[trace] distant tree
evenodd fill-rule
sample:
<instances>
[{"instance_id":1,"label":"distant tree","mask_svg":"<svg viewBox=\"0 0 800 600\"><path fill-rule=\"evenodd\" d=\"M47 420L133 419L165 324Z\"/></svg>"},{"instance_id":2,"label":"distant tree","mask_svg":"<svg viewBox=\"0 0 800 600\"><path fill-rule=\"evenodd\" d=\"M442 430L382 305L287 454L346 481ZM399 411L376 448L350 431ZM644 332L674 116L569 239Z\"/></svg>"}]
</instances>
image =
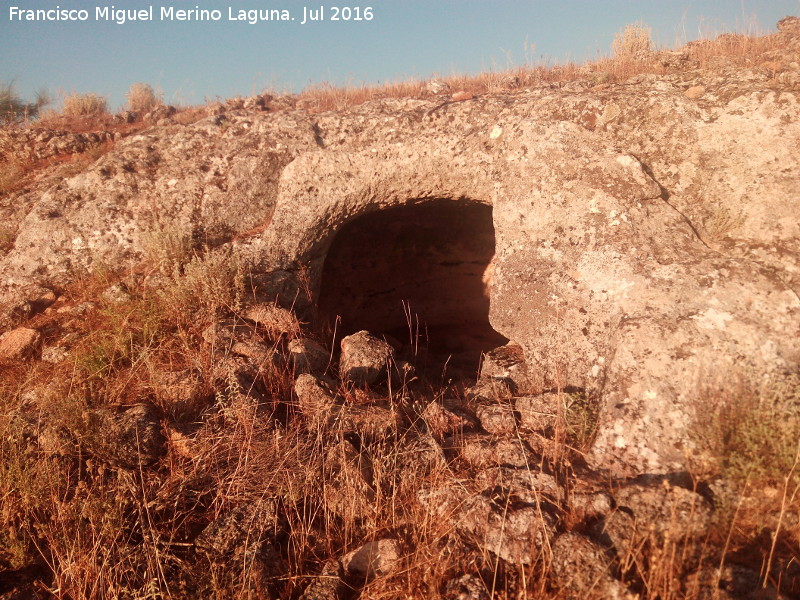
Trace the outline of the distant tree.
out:
<instances>
[{"instance_id":1,"label":"distant tree","mask_svg":"<svg viewBox=\"0 0 800 600\"><path fill-rule=\"evenodd\" d=\"M38 116L42 108L51 103L51 99L46 91L42 90L37 93L35 100L31 103L27 103L19 97L14 88L14 82L0 83L0 124L8 124L21 122Z\"/></svg>"}]
</instances>

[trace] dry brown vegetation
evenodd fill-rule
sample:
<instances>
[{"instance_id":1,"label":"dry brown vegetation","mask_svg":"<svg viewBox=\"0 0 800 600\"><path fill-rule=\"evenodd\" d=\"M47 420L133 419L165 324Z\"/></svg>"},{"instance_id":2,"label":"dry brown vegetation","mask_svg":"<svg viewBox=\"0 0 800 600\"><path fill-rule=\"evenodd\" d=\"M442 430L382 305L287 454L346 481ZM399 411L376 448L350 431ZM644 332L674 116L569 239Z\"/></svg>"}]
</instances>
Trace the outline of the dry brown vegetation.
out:
<instances>
[{"instance_id":1,"label":"dry brown vegetation","mask_svg":"<svg viewBox=\"0 0 800 600\"><path fill-rule=\"evenodd\" d=\"M149 84L141 83L133 83L126 94L127 105L129 110L144 113L163 103L160 94L157 94Z\"/></svg>"},{"instance_id":2,"label":"dry brown vegetation","mask_svg":"<svg viewBox=\"0 0 800 600\"><path fill-rule=\"evenodd\" d=\"M629 25L615 36L612 55L603 54L584 63L568 62L561 64L530 64L503 70L483 72L474 76L459 74L438 78L447 84L451 93L472 96L513 91L518 89L551 84L560 85L579 80L588 80L599 85L620 82L639 74L665 74L676 67L668 65L671 52L679 52L685 65L690 68L720 68L715 59L725 59L728 67L753 67L761 64L760 56L779 47L780 43L776 35L723 34L712 39L703 39L692 42L675 51L653 48L650 29L644 24ZM309 87L300 94L300 99L305 100L310 109L315 111L338 110L379 98L428 98L432 95L427 88L428 80L409 80L379 85L360 85L334 86L327 83Z\"/></svg>"},{"instance_id":3,"label":"dry brown vegetation","mask_svg":"<svg viewBox=\"0 0 800 600\"><path fill-rule=\"evenodd\" d=\"M344 386L339 390L348 403L362 403L380 395L402 425L382 435L356 434L339 419L312 418L298 408L291 363L269 358L241 371L242 363L223 342L204 333L213 325L233 322L246 329L246 335L283 356L288 339L307 334L298 322L254 325L239 318L248 299L249 282L234 254L202 252L186 240L173 240L156 231L148 264L122 277L100 270L65 291L56 305L28 323L45 334L45 346L75 340L68 359L55 364L39 361L4 364L0 385L0 592L12 578L27 578L30 597L78 600L108 598L297 598L326 564L368 541L389 537L401 540L401 567L368 583L349 581L363 598L442 598L448 581L469 573L493 598L567 598L552 577L553 557L549 544L537 550L533 563L515 566L464 540L457 530L462 505L457 501L438 517L421 501L420 490L452 489L451 498L479 496L482 490L473 468L455 451L459 436L444 443L446 460L411 460L408 449L435 430L423 408L450 398L467 405L462 388L410 383L366 393ZM611 560L620 578L643 598L707 598L717 579L730 576L730 566L744 565L761 572L758 586L776 587L794 598L800 591L795 571L800 555L798 451L791 419L796 419L796 389L755 395L734 415L738 392L710 391L705 399L727 418L699 424L703 439L718 452L719 461L700 470L689 486L699 490L724 473L725 492L717 492L716 521L699 538L686 528L687 515L674 511L671 522L633 526L630 543ZM566 498L546 497L561 532L590 533L598 523L575 503L583 491L614 490L621 482L582 480L582 453L590 443L596 416L584 397L565 393L556 430L541 440L539 463L529 465L529 474L551 473L567 491ZM91 417L98 411L145 402L156 408L167 452L154 463L121 465ZM210 525L232 514L245 515L244 537L232 539L223 556L203 549ZM177 394L167 373L191 373L192 387ZM519 501L498 487L492 501L502 510ZM155 287L141 278L144 274L161 282ZM758 412L745 410L754 402L763 408ZM531 433L519 430L520 444Z\"/></svg>"},{"instance_id":4,"label":"dry brown vegetation","mask_svg":"<svg viewBox=\"0 0 800 600\"><path fill-rule=\"evenodd\" d=\"M44 106L50 103L50 99L46 92L40 91L33 102L26 102L21 99L15 91L13 82L0 84L0 125L8 125L20 123L25 123L38 116Z\"/></svg>"},{"instance_id":5,"label":"dry brown vegetation","mask_svg":"<svg viewBox=\"0 0 800 600\"><path fill-rule=\"evenodd\" d=\"M65 96L62 102L62 114L68 118L93 118L100 117L108 113L107 102L106 98L93 93L85 93L83 94L74 93Z\"/></svg>"}]
</instances>

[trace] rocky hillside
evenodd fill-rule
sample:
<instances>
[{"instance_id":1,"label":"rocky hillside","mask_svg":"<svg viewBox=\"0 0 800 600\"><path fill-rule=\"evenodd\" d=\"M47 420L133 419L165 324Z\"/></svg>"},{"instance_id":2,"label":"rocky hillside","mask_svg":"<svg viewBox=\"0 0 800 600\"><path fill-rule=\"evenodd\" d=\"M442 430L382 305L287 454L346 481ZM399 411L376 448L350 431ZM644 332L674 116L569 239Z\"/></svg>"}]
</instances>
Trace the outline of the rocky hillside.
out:
<instances>
[{"instance_id":1,"label":"rocky hillside","mask_svg":"<svg viewBox=\"0 0 800 600\"><path fill-rule=\"evenodd\" d=\"M162 106L132 131L69 132L27 127L0 131L2 360L3 464L0 468L0 591L10 598L271 597L301 598L494 597L701 598L800 597L800 373L800 103L800 19L786 18L760 54L697 60L707 41L646 57L658 70L618 80L591 69L570 83L516 84L480 95L432 84L421 98L381 98L332 112L312 112L291 98L261 97L195 110L191 119ZM736 36L712 42L739 48Z\"/></svg>"}]
</instances>

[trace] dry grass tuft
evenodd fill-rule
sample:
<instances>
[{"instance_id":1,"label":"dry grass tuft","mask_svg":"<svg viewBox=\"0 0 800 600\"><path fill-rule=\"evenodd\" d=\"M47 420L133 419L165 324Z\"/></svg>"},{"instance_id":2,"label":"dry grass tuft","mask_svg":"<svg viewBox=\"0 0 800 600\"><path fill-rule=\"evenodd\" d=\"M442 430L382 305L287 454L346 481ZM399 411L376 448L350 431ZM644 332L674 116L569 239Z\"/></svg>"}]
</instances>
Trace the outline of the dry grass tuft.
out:
<instances>
[{"instance_id":1,"label":"dry grass tuft","mask_svg":"<svg viewBox=\"0 0 800 600\"><path fill-rule=\"evenodd\" d=\"M130 301L98 306L82 318L85 329L75 358L64 365L14 366L0 382L0 490L0 563L9 570L35 565L41 581L59 597L81 600L121 597L192 598L297 598L325 565L367 542L388 537L400 540L403 553L396 571L367 583L359 597L380 598L416 597L441 598L449 580L465 576L496 598L554 599L564 597L551 584L553 556L549 545L537 552L533 564L511 565L465 540L458 527L468 500L483 493L472 470L458 456L419 462L414 443L428 434L419 410L446 391L398 389L387 400L406 425L393 434L356 440L342 419L302 419L292 394L294 373L278 362L264 362L245 380L225 347L210 345L201 335L208 323L235 320L236 292L208 304L206 280L222 278L233 286L238 277L235 262L205 255L189 259L158 294L133 287ZM629 542L614 556L612 567L640 598L705 598L720 566L762 564L764 581L773 586L798 558L795 519L800 510L795 461L772 464L779 477L771 495L753 495L753 469L744 490L733 490L732 510L719 512L718 522L705 535L690 534L685 513L673 509L657 527L642 522L629 532ZM152 468L119 469L81 450L87 410L151 397L159 405L168 442L166 456ZM244 521L241 539L230 543L254 550L222 556L197 549L201 535L212 524L236 514L268 516ZM592 408L581 394L565 394L561 428L568 443L583 444L592 430ZM194 407L178 410L170 393L151 395L163 371L194 373L206 383L195 390ZM553 455L548 466L571 496L587 485L572 470L580 455L567 448ZM555 510L562 529L590 534L592 525L573 511L568 497ZM117 278L100 273L72 291L72 303L95 297ZM499 485L492 493L492 505L509 512L520 500ZM433 510L421 501L420 490L444 490L440 508ZM279 575L272 575L260 557L270 543L271 560L284 566ZM543 465L527 465L528 476L537 478ZM702 498L683 489L675 498ZM739 445L720 447L720 453L739 451ZM768 397L797 398L781 391ZM202 312L177 311L179 305Z\"/></svg>"},{"instance_id":2,"label":"dry grass tuft","mask_svg":"<svg viewBox=\"0 0 800 600\"><path fill-rule=\"evenodd\" d=\"M36 118L44 107L50 103L50 98L46 91L43 90L37 93L35 100L32 102L26 102L21 99L15 91L13 82L9 83L0 83L0 126L12 125L20 123L27 123Z\"/></svg>"},{"instance_id":3,"label":"dry grass tuft","mask_svg":"<svg viewBox=\"0 0 800 600\"><path fill-rule=\"evenodd\" d=\"M172 118L178 123L182 125L190 125L208 116L208 112L206 106L199 106L197 107L191 107L180 109L178 111Z\"/></svg>"},{"instance_id":4,"label":"dry grass tuft","mask_svg":"<svg viewBox=\"0 0 800 600\"><path fill-rule=\"evenodd\" d=\"M619 59L630 59L645 56L652 51L652 29L641 22L626 25L623 31L617 33L612 43L612 48L614 56Z\"/></svg>"},{"instance_id":5,"label":"dry grass tuft","mask_svg":"<svg viewBox=\"0 0 800 600\"><path fill-rule=\"evenodd\" d=\"M108 113L107 104L107 98L93 93L77 94L79 93L74 93L64 97L63 101L62 114L68 118L94 118L102 116Z\"/></svg>"},{"instance_id":6,"label":"dry grass tuft","mask_svg":"<svg viewBox=\"0 0 800 600\"><path fill-rule=\"evenodd\" d=\"M689 43L686 48L689 58L698 62L701 68L719 68L718 59L724 59L723 64L738 67L751 67L759 65L762 61L761 56L775 50L784 47L778 35L769 35L763 36L732 33L718 35L714 40L703 39Z\"/></svg>"},{"instance_id":7,"label":"dry grass tuft","mask_svg":"<svg viewBox=\"0 0 800 600\"><path fill-rule=\"evenodd\" d=\"M151 110L162 103L161 95L156 93L150 85L145 83L133 83L126 94L127 105L129 110L144 113Z\"/></svg>"}]
</instances>

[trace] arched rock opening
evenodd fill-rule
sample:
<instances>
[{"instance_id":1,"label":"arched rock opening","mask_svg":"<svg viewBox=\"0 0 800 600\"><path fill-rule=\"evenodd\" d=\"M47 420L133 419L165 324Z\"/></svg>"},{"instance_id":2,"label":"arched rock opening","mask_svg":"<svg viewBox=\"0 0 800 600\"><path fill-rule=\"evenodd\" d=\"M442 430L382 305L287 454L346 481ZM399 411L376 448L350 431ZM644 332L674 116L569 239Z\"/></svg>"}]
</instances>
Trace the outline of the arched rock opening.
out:
<instances>
[{"instance_id":1,"label":"arched rock opening","mask_svg":"<svg viewBox=\"0 0 800 600\"><path fill-rule=\"evenodd\" d=\"M491 206L475 202L441 199L416 202L362 215L345 224L337 233L324 260L317 306L317 322L322 327L332 329L336 325L337 339L362 329L389 336L404 345L402 354L434 376L447 364L450 375L475 376L482 353L506 343L507 339L492 329L489 320L489 289L495 245Z\"/></svg>"}]
</instances>

